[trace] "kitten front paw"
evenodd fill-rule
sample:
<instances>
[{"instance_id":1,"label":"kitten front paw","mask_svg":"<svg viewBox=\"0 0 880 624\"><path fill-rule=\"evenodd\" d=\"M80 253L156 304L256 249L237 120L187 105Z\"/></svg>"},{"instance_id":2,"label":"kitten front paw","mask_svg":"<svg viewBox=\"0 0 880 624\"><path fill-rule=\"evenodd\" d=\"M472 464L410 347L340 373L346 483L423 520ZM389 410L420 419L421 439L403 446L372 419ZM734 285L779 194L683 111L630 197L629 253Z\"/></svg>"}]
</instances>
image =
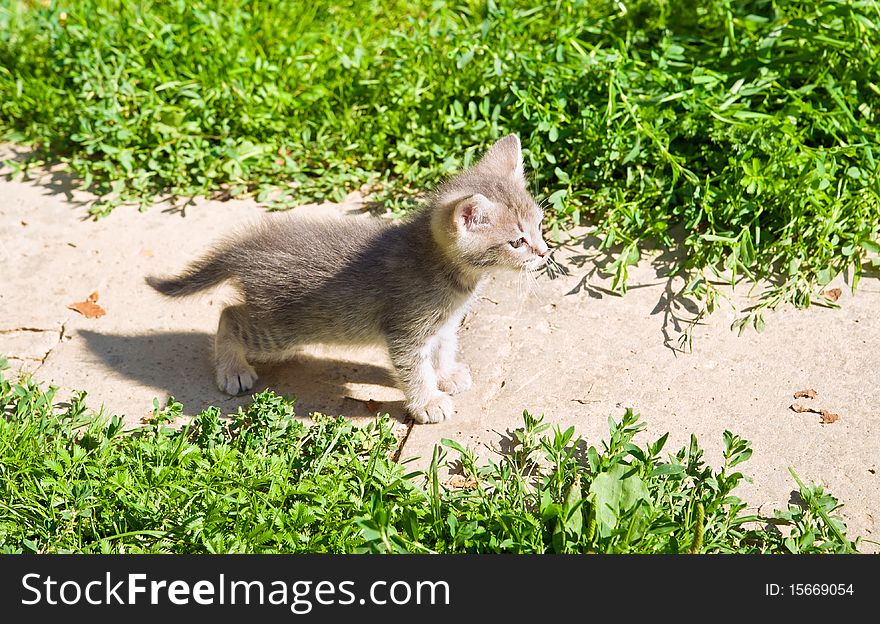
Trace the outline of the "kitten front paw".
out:
<instances>
[{"instance_id":1,"label":"kitten front paw","mask_svg":"<svg viewBox=\"0 0 880 624\"><path fill-rule=\"evenodd\" d=\"M454 403L451 397L447 394L440 393L434 396L421 406L411 407L410 412L418 424L438 423L451 418L454 410Z\"/></svg>"},{"instance_id":2,"label":"kitten front paw","mask_svg":"<svg viewBox=\"0 0 880 624\"><path fill-rule=\"evenodd\" d=\"M441 390L450 394L456 394L468 390L473 384L471 374L468 366L462 363L457 363L448 373L438 375L438 385Z\"/></svg>"},{"instance_id":3,"label":"kitten front paw","mask_svg":"<svg viewBox=\"0 0 880 624\"><path fill-rule=\"evenodd\" d=\"M251 389L254 385L257 379L257 375L255 369L248 364L237 367L218 368L217 372L216 381L219 389L227 394L235 396Z\"/></svg>"}]
</instances>

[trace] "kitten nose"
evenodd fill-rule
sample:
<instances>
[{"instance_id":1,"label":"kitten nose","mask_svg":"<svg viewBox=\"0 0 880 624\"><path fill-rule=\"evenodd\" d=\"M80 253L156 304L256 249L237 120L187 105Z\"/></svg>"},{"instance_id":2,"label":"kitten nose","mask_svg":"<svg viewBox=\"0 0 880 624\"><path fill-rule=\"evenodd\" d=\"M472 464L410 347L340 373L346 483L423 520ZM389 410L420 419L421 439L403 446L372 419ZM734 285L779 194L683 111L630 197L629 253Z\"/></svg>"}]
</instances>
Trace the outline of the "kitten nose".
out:
<instances>
[{"instance_id":1,"label":"kitten nose","mask_svg":"<svg viewBox=\"0 0 880 624\"><path fill-rule=\"evenodd\" d=\"M548 253L549 249L546 243L542 239L535 249L535 253L543 259Z\"/></svg>"}]
</instances>

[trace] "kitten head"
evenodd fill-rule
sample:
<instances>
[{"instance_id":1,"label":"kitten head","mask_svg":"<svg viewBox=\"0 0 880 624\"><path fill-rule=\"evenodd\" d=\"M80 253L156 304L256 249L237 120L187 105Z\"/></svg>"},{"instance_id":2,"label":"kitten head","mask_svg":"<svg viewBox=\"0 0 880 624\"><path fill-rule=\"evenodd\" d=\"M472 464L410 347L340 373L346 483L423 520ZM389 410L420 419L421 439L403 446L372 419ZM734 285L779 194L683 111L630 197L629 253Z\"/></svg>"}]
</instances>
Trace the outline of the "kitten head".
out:
<instances>
[{"instance_id":1,"label":"kitten head","mask_svg":"<svg viewBox=\"0 0 880 624\"><path fill-rule=\"evenodd\" d=\"M514 133L497 141L475 165L443 184L435 195L435 211L432 217L432 225L435 235L450 256L472 270L485 270L490 268L533 269L544 264L548 248L542 236L541 225L543 213L528 191L519 139Z\"/></svg>"}]
</instances>

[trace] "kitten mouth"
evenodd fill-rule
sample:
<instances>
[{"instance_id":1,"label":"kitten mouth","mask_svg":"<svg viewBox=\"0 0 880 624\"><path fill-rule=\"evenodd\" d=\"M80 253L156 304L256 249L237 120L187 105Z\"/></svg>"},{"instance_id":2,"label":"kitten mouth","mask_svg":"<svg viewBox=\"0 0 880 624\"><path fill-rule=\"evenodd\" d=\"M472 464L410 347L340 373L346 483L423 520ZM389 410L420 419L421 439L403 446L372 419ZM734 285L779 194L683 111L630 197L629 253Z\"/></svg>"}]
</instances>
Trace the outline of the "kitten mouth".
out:
<instances>
[{"instance_id":1,"label":"kitten mouth","mask_svg":"<svg viewBox=\"0 0 880 624\"><path fill-rule=\"evenodd\" d=\"M523 267L530 270L534 270L540 268L546 264L546 258L535 258L523 263Z\"/></svg>"}]
</instances>

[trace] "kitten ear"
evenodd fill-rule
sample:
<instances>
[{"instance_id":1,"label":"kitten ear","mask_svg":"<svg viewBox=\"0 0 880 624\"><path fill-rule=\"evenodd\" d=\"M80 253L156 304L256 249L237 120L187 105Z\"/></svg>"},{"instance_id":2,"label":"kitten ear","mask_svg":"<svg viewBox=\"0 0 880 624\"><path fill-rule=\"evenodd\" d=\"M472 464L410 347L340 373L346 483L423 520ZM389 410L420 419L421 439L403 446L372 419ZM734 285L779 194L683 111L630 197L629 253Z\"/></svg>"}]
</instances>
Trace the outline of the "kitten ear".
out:
<instances>
[{"instance_id":1,"label":"kitten ear","mask_svg":"<svg viewBox=\"0 0 880 624\"><path fill-rule=\"evenodd\" d=\"M475 166L476 169L489 174L507 178L520 183L525 187L526 183L520 140L516 134L510 134L497 141L489 149Z\"/></svg>"},{"instance_id":2,"label":"kitten ear","mask_svg":"<svg viewBox=\"0 0 880 624\"><path fill-rule=\"evenodd\" d=\"M453 217L456 227L468 231L473 231L487 226L491 224L490 214L493 205L489 199L480 194L475 194L459 201L455 206L453 213Z\"/></svg>"}]
</instances>

